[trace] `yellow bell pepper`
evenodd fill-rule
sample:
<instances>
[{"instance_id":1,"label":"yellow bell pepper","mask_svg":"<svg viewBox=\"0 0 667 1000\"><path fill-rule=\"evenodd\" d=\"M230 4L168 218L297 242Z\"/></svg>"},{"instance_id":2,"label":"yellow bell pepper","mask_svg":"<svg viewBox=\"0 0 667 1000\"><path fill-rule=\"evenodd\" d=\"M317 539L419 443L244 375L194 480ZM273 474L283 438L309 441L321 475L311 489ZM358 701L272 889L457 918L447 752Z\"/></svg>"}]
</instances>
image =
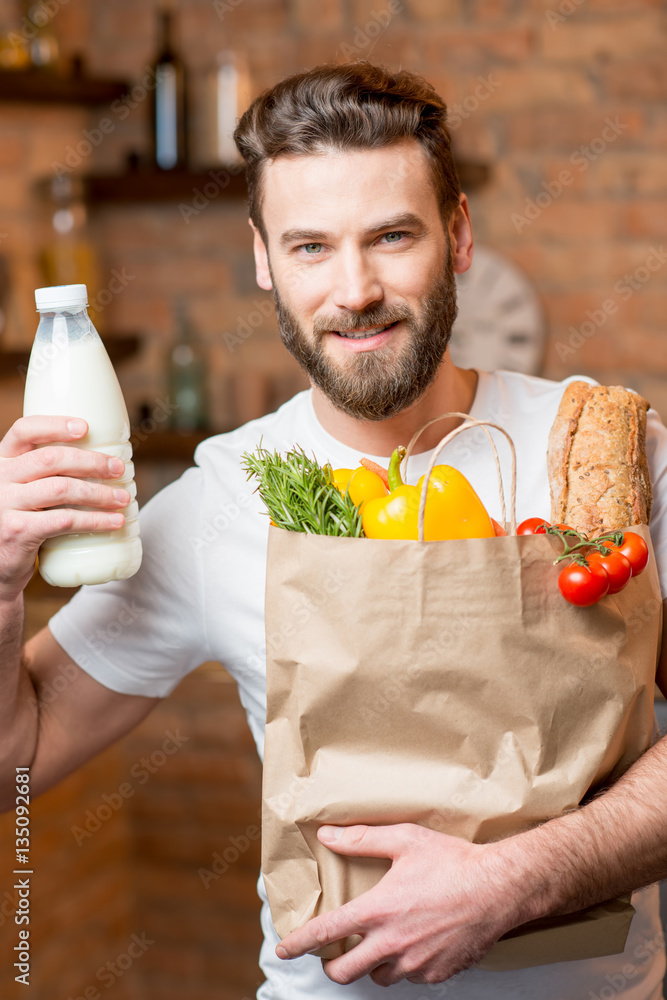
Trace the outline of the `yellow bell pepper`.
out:
<instances>
[{"instance_id":1,"label":"yellow bell pepper","mask_svg":"<svg viewBox=\"0 0 667 1000\"><path fill-rule=\"evenodd\" d=\"M439 540L476 537L495 537L495 530L490 518L474 490L464 475L451 466L436 465L429 481L425 510L424 540ZM400 464L405 454L405 447L394 450L389 466L389 484L391 491L387 497L369 501L365 506L362 515L364 534L370 538L399 539L418 539L418 513L424 476L416 486L404 485L400 475Z\"/></svg>"},{"instance_id":2,"label":"yellow bell pepper","mask_svg":"<svg viewBox=\"0 0 667 1000\"><path fill-rule=\"evenodd\" d=\"M350 480L355 470L347 468L342 468L340 469L332 470L330 476L332 483L344 494L348 486Z\"/></svg>"},{"instance_id":3,"label":"yellow bell pepper","mask_svg":"<svg viewBox=\"0 0 667 1000\"><path fill-rule=\"evenodd\" d=\"M331 479L334 484L344 495L347 489L353 502L362 511L369 500L380 498L388 496L388 491L381 477L376 473L362 466L355 469L337 469L332 472Z\"/></svg>"}]
</instances>

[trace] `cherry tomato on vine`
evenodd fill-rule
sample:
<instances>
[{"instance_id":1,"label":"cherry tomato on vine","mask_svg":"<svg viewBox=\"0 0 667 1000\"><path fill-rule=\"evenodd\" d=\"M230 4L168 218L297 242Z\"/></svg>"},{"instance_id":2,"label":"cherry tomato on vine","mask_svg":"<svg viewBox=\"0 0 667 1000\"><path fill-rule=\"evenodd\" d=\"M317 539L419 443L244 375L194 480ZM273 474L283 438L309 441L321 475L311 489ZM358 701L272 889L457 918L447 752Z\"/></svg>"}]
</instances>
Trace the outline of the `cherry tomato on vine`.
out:
<instances>
[{"instance_id":1,"label":"cherry tomato on vine","mask_svg":"<svg viewBox=\"0 0 667 1000\"><path fill-rule=\"evenodd\" d=\"M633 577L639 575L647 565L649 557L649 552L647 544L641 536L634 532L625 532L622 544L615 548L627 558L630 563ZM611 544L609 547L614 548Z\"/></svg>"},{"instance_id":2,"label":"cherry tomato on vine","mask_svg":"<svg viewBox=\"0 0 667 1000\"><path fill-rule=\"evenodd\" d=\"M570 603L582 607L590 606L606 595L609 589L609 580L603 567L597 563L588 564L584 566L577 563L571 563L563 568L559 574L558 585L562 595Z\"/></svg>"},{"instance_id":3,"label":"cherry tomato on vine","mask_svg":"<svg viewBox=\"0 0 667 1000\"><path fill-rule=\"evenodd\" d=\"M545 534L545 528L550 526L548 521L542 518L536 517L532 517L521 522L517 528L517 535L524 535Z\"/></svg>"},{"instance_id":4,"label":"cherry tomato on vine","mask_svg":"<svg viewBox=\"0 0 667 1000\"><path fill-rule=\"evenodd\" d=\"M632 568L629 560L618 548L612 548L610 554L606 556L597 550L587 554L586 559L589 564L595 563L601 565L609 579L609 589L608 593L613 594L620 592L626 585L632 576Z\"/></svg>"}]
</instances>

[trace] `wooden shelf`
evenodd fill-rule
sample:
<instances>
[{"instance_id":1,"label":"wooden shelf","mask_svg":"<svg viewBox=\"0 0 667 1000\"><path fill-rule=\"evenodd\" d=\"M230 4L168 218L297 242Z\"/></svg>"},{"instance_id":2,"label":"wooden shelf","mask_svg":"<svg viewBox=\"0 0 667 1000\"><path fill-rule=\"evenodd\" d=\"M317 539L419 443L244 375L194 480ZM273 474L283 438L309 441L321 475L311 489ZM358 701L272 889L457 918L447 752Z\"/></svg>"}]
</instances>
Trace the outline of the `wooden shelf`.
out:
<instances>
[{"instance_id":1,"label":"wooden shelf","mask_svg":"<svg viewBox=\"0 0 667 1000\"><path fill-rule=\"evenodd\" d=\"M115 336L111 335L101 337L114 366L136 353L139 349L142 338L137 334ZM24 377L29 360L30 351L8 351L0 350L0 380L16 377Z\"/></svg>"},{"instance_id":2,"label":"wooden shelf","mask_svg":"<svg viewBox=\"0 0 667 1000\"><path fill-rule=\"evenodd\" d=\"M161 430L146 433L144 437L140 430L135 428L132 433L133 453L133 460L138 463L147 462L185 462L192 461L195 449L200 442L213 435L224 431L207 430L188 432ZM224 428L229 431L234 428Z\"/></svg>"},{"instance_id":3,"label":"wooden shelf","mask_svg":"<svg viewBox=\"0 0 667 1000\"><path fill-rule=\"evenodd\" d=\"M205 199L229 198L236 199L246 197L246 185L243 169L236 165L213 167L207 171L174 170L170 171L139 169L118 175L90 175L84 178L85 196L89 203L125 203L175 201L191 203L197 189Z\"/></svg>"},{"instance_id":4,"label":"wooden shelf","mask_svg":"<svg viewBox=\"0 0 667 1000\"><path fill-rule=\"evenodd\" d=\"M113 175L89 175L84 178L85 197L89 203L150 203L170 201L183 201L197 207L193 199L196 191L207 200L245 198L247 192L244 171L237 165L211 167L208 171L173 170L169 171L139 169ZM462 161L457 164L463 190L469 191L476 190L488 181L490 174L489 164ZM210 186L210 195L206 185Z\"/></svg>"},{"instance_id":5,"label":"wooden shelf","mask_svg":"<svg viewBox=\"0 0 667 1000\"><path fill-rule=\"evenodd\" d=\"M122 81L96 78L83 75L62 75L53 70L26 69L28 70L0 71L0 100L37 103L91 105L109 103L123 96L130 88L129 84Z\"/></svg>"}]
</instances>

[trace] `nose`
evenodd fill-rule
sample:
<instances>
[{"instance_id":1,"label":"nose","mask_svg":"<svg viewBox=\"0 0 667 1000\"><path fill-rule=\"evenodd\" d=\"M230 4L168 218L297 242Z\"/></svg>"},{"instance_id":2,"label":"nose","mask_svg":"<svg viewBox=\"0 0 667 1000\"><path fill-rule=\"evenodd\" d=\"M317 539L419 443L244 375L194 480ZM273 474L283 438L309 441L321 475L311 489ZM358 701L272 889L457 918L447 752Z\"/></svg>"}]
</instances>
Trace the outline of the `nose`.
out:
<instances>
[{"instance_id":1,"label":"nose","mask_svg":"<svg viewBox=\"0 0 667 1000\"><path fill-rule=\"evenodd\" d=\"M336 307L360 312L372 305L378 304L383 298L383 288L378 276L372 265L361 252L352 248L346 248L337 254L335 282L333 296L333 302Z\"/></svg>"}]
</instances>

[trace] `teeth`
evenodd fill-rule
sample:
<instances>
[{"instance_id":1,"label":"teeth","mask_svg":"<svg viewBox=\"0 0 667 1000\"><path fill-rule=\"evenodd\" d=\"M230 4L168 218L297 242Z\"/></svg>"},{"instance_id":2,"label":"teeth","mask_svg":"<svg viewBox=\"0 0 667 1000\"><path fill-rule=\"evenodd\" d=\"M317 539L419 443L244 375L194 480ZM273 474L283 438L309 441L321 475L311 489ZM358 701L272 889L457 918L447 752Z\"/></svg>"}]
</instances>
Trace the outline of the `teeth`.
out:
<instances>
[{"instance_id":1,"label":"teeth","mask_svg":"<svg viewBox=\"0 0 667 1000\"><path fill-rule=\"evenodd\" d=\"M335 331L342 337L353 339L365 339L375 335L389 328L387 325L382 327L375 328L374 329L356 333L354 332L347 332Z\"/></svg>"}]
</instances>

